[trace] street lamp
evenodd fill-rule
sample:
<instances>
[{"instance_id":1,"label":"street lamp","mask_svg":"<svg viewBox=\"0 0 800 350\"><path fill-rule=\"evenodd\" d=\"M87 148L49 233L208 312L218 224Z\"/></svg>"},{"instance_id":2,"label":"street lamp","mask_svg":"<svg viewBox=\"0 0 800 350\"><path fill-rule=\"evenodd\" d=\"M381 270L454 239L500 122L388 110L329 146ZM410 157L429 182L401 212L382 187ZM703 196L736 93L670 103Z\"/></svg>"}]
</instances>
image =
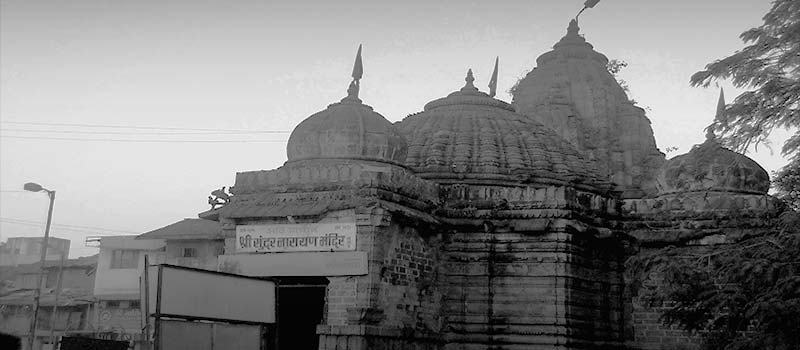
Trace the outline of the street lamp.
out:
<instances>
[{"instance_id":1,"label":"street lamp","mask_svg":"<svg viewBox=\"0 0 800 350\"><path fill-rule=\"evenodd\" d=\"M29 345L28 349L33 350L33 346L35 341L35 334L39 308L43 276L45 269L45 265L48 242L53 210L55 195L56 192L44 188L40 185L36 183L26 183L23 187L25 191L38 192L46 192L50 200L46 225L43 240L41 245L40 266L40 271L35 292L33 315L30 328L30 332Z\"/></svg>"}]
</instances>

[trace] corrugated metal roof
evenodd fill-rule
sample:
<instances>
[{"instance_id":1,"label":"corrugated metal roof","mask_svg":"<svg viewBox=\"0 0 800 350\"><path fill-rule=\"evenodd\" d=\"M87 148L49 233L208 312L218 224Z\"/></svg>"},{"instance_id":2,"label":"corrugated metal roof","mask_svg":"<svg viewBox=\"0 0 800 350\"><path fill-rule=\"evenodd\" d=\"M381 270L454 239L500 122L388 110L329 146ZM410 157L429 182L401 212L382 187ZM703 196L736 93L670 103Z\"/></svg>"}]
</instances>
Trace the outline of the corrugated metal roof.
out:
<instances>
[{"instance_id":1,"label":"corrugated metal roof","mask_svg":"<svg viewBox=\"0 0 800 350\"><path fill-rule=\"evenodd\" d=\"M62 306L83 305L92 303L94 300L91 290L79 289L63 289L60 294L58 300L58 305ZM34 290L28 289L22 289L8 293L0 298L0 305L22 305L33 304L34 300ZM40 299L40 305L45 306L51 306L55 304L55 289L44 289Z\"/></svg>"},{"instance_id":2,"label":"corrugated metal roof","mask_svg":"<svg viewBox=\"0 0 800 350\"><path fill-rule=\"evenodd\" d=\"M215 221L200 219L187 218L183 220L152 231L147 232L136 237L137 240L156 239L185 240L186 239L223 239L220 223Z\"/></svg>"},{"instance_id":3,"label":"corrugated metal roof","mask_svg":"<svg viewBox=\"0 0 800 350\"><path fill-rule=\"evenodd\" d=\"M86 257L81 257L74 259L66 259L64 262L64 268L92 268L97 265L98 254ZM40 273L40 262L30 264L20 265L11 269L10 273L21 274ZM58 268L61 264L60 260L47 260L45 263L45 268Z\"/></svg>"}]
</instances>

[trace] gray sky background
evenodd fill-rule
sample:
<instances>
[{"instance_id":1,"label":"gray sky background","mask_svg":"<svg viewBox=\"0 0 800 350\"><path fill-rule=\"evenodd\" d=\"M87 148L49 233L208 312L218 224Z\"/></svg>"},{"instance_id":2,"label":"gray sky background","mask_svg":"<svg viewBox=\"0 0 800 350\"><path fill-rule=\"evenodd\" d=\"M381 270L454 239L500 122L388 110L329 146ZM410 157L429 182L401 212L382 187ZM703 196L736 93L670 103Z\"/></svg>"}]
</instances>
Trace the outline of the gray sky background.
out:
<instances>
[{"instance_id":1,"label":"gray sky background","mask_svg":"<svg viewBox=\"0 0 800 350\"><path fill-rule=\"evenodd\" d=\"M286 161L286 141L292 128L305 118L345 96L356 48L363 43L364 74L360 98L392 122L421 110L425 103L461 88L467 67L475 71L476 85L485 91L495 56L500 56L498 98L510 101L509 87L535 65L535 57L547 51L564 35L569 20L581 9L583 0L473 1L462 0L416 1L144 1L57 1L1 0L0 5L0 223L0 237L41 236L47 208L46 195L20 191L23 183L34 181L57 191L52 235L72 239L72 257L96 253L82 243L86 235L139 234L208 210L207 197L212 189L233 184L235 172L276 168ZM581 32L601 53L630 63L620 76L629 83L632 98L648 111L660 150L677 147L668 157L683 153L704 140L703 128L713 120L718 90L689 87L688 77L708 63L744 47L737 35L758 24L771 5L767 0L604 0L581 15ZM778 151L788 132L776 132L774 152L762 147L750 155L770 172L787 163ZM18 123L73 124L224 130L283 131L278 133L245 133L40 125ZM739 92L723 82L729 102ZM98 141L41 139L45 138L102 139Z\"/></svg>"}]
</instances>

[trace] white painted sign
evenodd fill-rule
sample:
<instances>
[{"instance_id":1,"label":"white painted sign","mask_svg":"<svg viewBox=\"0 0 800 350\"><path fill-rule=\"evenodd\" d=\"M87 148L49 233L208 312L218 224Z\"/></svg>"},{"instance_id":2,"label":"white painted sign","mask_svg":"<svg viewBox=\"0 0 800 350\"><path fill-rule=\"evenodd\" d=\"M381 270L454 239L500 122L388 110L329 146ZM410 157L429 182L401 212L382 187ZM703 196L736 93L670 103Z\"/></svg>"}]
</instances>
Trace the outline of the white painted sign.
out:
<instances>
[{"instance_id":1,"label":"white painted sign","mask_svg":"<svg viewBox=\"0 0 800 350\"><path fill-rule=\"evenodd\" d=\"M360 251L351 252L324 252L302 253L261 254L223 255L218 257L220 271L248 276L260 277L267 276L339 276L364 275L368 273L367 253Z\"/></svg>"},{"instance_id":2,"label":"white painted sign","mask_svg":"<svg viewBox=\"0 0 800 350\"><path fill-rule=\"evenodd\" d=\"M322 251L352 251L356 249L356 223L314 223L312 224L283 224L261 225L240 225L236 227L236 253Z\"/></svg>"}]
</instances>

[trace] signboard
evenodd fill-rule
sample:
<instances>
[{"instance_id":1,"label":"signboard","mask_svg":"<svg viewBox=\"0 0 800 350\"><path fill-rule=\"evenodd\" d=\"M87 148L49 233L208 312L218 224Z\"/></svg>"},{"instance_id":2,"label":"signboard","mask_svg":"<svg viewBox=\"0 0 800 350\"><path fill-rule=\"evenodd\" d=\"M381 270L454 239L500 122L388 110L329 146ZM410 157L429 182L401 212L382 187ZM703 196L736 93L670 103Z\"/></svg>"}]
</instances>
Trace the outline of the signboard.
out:
<instances>
[{"instance_id":1,"label":"signboard","mask_svg":"<svg viewBox=\"0 0 800 350\"><path fill-rule=\"evenodd\" d=\"M218 257L220 271L250 276L335 276L364 275L368 273L367 252L355 251L353 252L324 252L277 254L258 254L222 255Z\"/></svg>"},{"instance_id":2,"label":"signboard","mask_svg":"<svg viewBox=\"0 0 800 350\"><path fill-rule=\"evenodd\" d=\"M308 224L280 224L258 225L236 225L236 253L322 251L356 251L356 223L310 223Z\"/></svg>"},{"instance_id":3,"label":"signboard","mask_svg":"<svg viewBox=\"0 0 800 350\"><path fill-rule=\"evenodd\" d=\"M259 323L275 323L276 290L275 282L236 275L168 265L154 265L148 270L149 284L149 307L151 315L156 313L165 316L227 321L239 321Z\"/></svg>"},{"instance_id":4,"label":"signboard","mask_svg":"<svg viewBox=\"0 0 800 350\"><path fill-rule=\"evenodd\" d=\"M171 350L203 350L226 349L261 349L261 325L242 325L219 323L210 323L190 322L178 320L160 320L160 331L163 335L160 340L160 349Z\"/></svg>"}]
</instances>

